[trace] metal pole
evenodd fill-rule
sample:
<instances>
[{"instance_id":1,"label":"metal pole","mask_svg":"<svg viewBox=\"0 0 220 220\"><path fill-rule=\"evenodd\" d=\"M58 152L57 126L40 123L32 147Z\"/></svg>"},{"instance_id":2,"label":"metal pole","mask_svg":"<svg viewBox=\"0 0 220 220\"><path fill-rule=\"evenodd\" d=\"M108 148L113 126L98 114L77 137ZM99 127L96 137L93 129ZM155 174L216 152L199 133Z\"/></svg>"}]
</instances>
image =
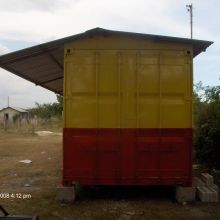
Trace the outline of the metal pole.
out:
<instances>
[{"instance_id":1,"label":"metal pole","mask_svg":"<svg viewBox=\"0 0 220 220\"><path fill-rule=\"evenodd\" d=\"M193 37L193 6L191 3L190 5L186 5L187 11L190 12L190 26L191 40Z\"/></svg>"}]
</instances>

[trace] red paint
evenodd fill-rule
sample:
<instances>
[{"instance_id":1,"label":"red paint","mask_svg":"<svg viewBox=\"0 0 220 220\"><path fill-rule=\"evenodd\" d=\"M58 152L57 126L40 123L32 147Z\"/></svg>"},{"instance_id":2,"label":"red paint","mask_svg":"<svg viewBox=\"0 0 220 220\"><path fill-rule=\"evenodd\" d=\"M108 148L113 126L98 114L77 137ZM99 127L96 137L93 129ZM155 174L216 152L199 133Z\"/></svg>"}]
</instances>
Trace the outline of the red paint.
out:
<instances>
[{"instance_id":1,"label":"red paint","mask_svg":"<svg viewBox=\"0 0 220 220\"><path fill-rule=\"evenodd\" d=\"M64 128L63 141L63 185L69 186L75 181L79 181L84 185L175 185L179 184L187 186L190 186L192 181L192 164L191 160L192 148L192 129L182 129L178 128L172 129L116 129L109 128L105 129L88 129Z\"/></svg>"}]
</instances>

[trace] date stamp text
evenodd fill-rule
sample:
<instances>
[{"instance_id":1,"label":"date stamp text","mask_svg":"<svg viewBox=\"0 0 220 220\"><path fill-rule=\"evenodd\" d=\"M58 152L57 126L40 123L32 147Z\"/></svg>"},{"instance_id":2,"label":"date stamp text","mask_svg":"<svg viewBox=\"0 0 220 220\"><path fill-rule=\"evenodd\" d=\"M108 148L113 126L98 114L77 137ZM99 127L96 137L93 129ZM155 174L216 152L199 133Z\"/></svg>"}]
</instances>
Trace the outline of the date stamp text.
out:
<instances>
[{"instance_id":1,"label":"date stamp text","mask_svg":"<svg viewBox=\"0 0 220 220\"><path fill-rule=\"evenodd\" d=\"M0 199L30 199L32 198L31 194L23 193L0 193Z\"/></svg>"}]
</instances>

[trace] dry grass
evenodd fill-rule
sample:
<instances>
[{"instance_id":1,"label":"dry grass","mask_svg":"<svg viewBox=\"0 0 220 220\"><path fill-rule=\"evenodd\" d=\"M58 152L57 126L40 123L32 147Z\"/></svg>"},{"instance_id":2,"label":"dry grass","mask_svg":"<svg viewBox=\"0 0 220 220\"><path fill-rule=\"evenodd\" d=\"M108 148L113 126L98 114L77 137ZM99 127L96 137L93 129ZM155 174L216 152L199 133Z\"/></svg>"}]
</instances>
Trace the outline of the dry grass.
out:
<instances>
[{"instance_id":1,"label":"dry grass","mask_svg":"<svg viewBox=\"0 0 220 220\"><path fill-rule=\"evenodd\" d=\"M62 121L61 119L53 118L51 119L46 120L42 120L44 119L38 120L37 124L29 122L30 123L25 122L20 124L18 122L12 123L11 123L5 128L1 122L0 124L0 133L15 133L22 134L20 133L27 134L31 134L38 130L44 130L57 131L61 131L62 129Z\"/></svg>"},{"instance_id":2,"label":"dry grass","mask_svg":"<svg viewBox=\"0 0 220 220\"><path fill-rule=\"evenodd\" d=\"M71 220L76 219L111 220L119 219L123 220L140 219L186 220L195 219L201 220L208 219L220 219L220 204L208 204L197 202L185 205L185 206L177 204L174 200L174 195L172 189L159 187L117 187L83 188L77 201L71 204L62 204L55 200L56 187L61 181L61 176L62 140L61 136L38 137L38 136L24 133L20 134L14 133L0 133L0 192L5 193L13 193L30 194L32 198L28 199L0 199L0 204L8 210L12 214L39 215L41 220L55 219ZM22 164L17 161L27 159L33 160L31 164ZM25 187L25 184L30 184L30 187Z\"/></svg>"}]
</instances>

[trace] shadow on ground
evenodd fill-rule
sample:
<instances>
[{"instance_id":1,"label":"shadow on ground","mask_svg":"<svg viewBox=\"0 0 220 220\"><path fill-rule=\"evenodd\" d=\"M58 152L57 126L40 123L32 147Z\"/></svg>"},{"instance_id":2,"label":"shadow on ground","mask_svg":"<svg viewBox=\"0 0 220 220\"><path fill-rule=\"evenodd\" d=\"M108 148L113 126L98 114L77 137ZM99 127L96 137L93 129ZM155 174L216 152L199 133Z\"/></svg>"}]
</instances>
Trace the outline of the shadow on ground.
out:
<instances>
[{"instance_id":1,"label":"shadow on ground","mask_svg":"<svg viewBox=\"0 0 220 220\"><path fill-rule=\"evenodd\" d=\"M175 196L174 187L166 186L78 186L77 195L77 200L96 200L100 199L121 200L154 200L166 200L175 201Z\"/></svg>"}]
</instances>

